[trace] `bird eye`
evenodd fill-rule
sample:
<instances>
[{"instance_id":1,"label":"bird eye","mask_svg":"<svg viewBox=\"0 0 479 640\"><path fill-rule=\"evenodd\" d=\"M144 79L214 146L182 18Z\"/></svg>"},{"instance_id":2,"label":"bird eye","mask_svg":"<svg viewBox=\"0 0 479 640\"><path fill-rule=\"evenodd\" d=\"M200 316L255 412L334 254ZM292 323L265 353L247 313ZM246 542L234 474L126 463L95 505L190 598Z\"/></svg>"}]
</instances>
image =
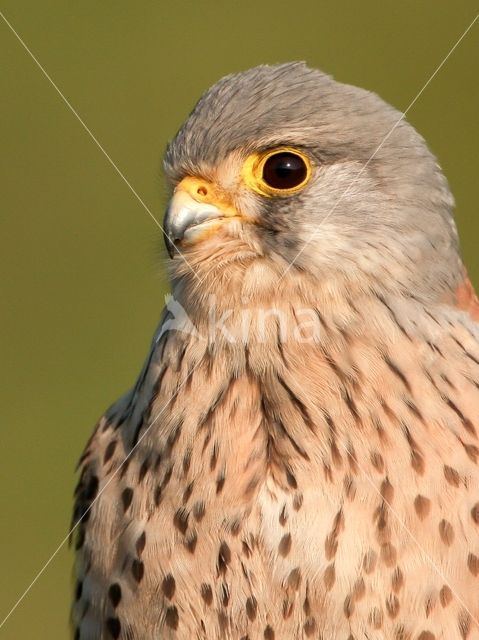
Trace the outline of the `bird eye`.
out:
<instances>
[{"instance_id":1,"label":"bird eye","mask_svg":"<svg viewBox=\"0 0 479 640\"><path fill-rule=\"evenodd\" d=\"M269 156L263 164L262 177L265 183L272 188L280 190L288 190L297 187L302 184L307 176L308 168L303 158L295 153L284 151Z\"/></svg>"},{"instance_id":2,"label":"bird eye","mask_svg":"<svg viewBox=\"0 0 479 640\"><path fill-rule=\"evenodd\" d=\"M289 195L300 190L308 183L312 173L311 165L308 157L298 150L286 147L282 147L259 154L254 154L247 159L243 167L242 176L247 185L260 194L268 196L283 195Z\"/></svg>"}]
</instances>

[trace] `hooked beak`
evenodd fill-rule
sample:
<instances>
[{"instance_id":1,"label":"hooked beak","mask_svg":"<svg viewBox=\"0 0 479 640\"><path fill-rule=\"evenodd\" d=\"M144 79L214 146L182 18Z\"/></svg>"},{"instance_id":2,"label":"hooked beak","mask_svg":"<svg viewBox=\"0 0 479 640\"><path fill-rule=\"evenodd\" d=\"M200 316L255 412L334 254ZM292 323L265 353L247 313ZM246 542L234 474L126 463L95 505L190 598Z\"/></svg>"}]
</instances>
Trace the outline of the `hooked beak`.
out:
<instances>
[{"instance_id":1,"label":"hooked beak","mask_svg":"<svg viewBox=\"0 0 479 640\"><path fill-rule=\"evenodd\" d=\"M239 217L237 212L225 199L218 196L213 185L206 181L191 177L187 177L182 180L176 188L165 215L164 221L165 239L166 245L170 258L173 258L179 244L192 244L206 237L218 229L226 218Z\"/></svg>"}]
</instances>

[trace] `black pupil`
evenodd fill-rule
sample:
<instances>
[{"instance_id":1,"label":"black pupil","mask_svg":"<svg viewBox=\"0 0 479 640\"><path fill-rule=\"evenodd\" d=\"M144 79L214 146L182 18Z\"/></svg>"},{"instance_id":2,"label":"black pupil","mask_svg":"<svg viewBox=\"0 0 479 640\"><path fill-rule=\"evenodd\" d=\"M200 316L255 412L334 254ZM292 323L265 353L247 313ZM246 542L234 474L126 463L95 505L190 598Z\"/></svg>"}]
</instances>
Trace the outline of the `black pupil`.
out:
<instances>
[{"instance_id":1,"label":"black pupil","mask_svg":"<svg viewBox=\"0 0 479 640\"><path fill-rule=\"evenodd\" d=\"M305 162L300 156L290 152L281 152L269 157L266 161L263 167L263 178L267 185L273 188L281 190L285 190L293 188L301 184L305 179L307 175L307 168Z\"/></svg>"}]
</instances>

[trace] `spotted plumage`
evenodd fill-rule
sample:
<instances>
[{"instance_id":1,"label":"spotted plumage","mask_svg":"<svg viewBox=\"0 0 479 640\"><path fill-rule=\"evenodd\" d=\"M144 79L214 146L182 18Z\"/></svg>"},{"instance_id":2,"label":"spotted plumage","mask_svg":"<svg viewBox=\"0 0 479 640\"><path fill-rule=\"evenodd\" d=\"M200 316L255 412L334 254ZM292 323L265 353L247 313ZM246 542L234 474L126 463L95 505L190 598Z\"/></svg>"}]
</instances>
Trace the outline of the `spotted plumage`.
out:
<instances>
[{"instance_id":1,"label":"spotted plumage","mask_svg":"<svg viewBox=\"0 0 479 640\"><path fill-rule=\"evenodd\" d=\"M165 171L174 191L165 222L169 246L172 293L136 386L103 415L81 458L74 516L77 581L73 613L75 639L182 640L473 640L479 638L479 327L479 306L460 258L452 214L453 200L438 164L416 132L374 94L341 84L301 64L260 67L222 80L202 98L166 152ZM276 166L275 152L294 164ZM294 163L305 162L304 170L296 171Z\"/></svg>"}]
</instances>

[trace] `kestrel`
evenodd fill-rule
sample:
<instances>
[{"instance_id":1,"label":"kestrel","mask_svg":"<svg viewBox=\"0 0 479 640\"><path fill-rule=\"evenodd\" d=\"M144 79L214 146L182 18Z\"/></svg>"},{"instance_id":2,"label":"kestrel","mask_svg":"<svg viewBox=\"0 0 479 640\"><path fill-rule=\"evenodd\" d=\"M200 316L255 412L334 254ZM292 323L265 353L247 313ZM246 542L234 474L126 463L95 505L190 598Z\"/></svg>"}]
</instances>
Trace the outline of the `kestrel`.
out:
<instances>
[{"instance_id":1,"label":"kestrel","mask_svg":"<svg viewBox=\"0 0 479 640\"><path fill-rule=\"evenodd\" d=\"M345 85L301 63L259 67L221 79L202 97L166 151L164 167L173 194L165 218L172 292L136 386L103 415L81 458L74 521L82 520L75 533L77 585L73 614L75 639L180 640L467 640L479 639L479 305L460 257L451 192L433 154L401 114L368 91Z\"/></svg>"}]
</instances>

